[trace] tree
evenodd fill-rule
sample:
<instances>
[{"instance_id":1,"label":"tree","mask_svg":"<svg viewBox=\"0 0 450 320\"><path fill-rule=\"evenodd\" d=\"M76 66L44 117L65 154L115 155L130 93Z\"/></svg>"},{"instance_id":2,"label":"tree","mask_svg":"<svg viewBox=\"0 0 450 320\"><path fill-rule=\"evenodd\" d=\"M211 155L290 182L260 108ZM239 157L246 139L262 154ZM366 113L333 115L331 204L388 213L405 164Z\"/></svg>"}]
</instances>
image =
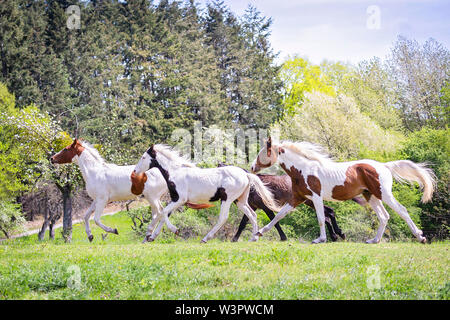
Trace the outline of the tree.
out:
<instances>
[{"instance_id":1,"label":"tree","mask_svg":"<svg viewBox=\"0 0 450 320\"><path fill-rule=\"evenodd\" d=\"M442 90L446 85L450 76L450 52L441 44L431 38L421 46L417 41L399 37L391 50L391 54L387 62L390 67L389 71L396 86L395 88L398 96L398 108L402 111L404 125L411 132L424 126L431 125L437 128L444 128L448 123L448 119L442 116L445 111L445 107L440 99Z\"/></svg>"},{"instance_id":2,"label":"tree","mask_svg":"<svg viewBox=\"0 0 450 320\"><path fill-rule=\"evenodd\" d=\"M290 114L297 113L302 106L307 93L316 92L320 92L332 96L336 96L336 91L330 82L330 78L321 70L320 66L314 65L307 60L298 56L294 56L283 63L280 73L280 78L283 83L282 100L283 108Z\"/></svg>"},{"instance_id":3,"label":"tree","mask_svg":"<svg viewBox=\"0 0 450 320\"><path fill-rule=\"evenodd\" d=\"M0 84L0 90L5 98L0 103L9 102L6 108L0 115L0 146L3 150L0 157L0 174L5 176L1 183L0 196L7 201L11 201L22 193L32 189L38 180L50 180L58 187L62 194L63 204L63 234L66 241L71 241L71 206L71 194L74 188L82 182L81 175L76 166L54 167L49 161L50 156L67 145L71 142L70 136L61 130L48 114L42 113L33 105L19 110L13 105L14 97L5 93L5 86Z\"/></svg>"},{"instance_id":4,"label":"tree","mask_svg":"<svg viewBox=\"0 0 450 320\"><path fill-rule=\"evenodd\" d=\"M280 130L281 138L296 141L307 141L319 144L339 160L346 160L358 158L360 154L368 150L383 154L393 153L399 148L399 144L402 140L402 136L399 132L385 130L367 116L361 112L354 100L350 97L342 95L334 97L321 93L316 92L314 93L305 93L303 105L296 113L291 116L286 116L274 126Z\"/></svg>"}]
</instances>

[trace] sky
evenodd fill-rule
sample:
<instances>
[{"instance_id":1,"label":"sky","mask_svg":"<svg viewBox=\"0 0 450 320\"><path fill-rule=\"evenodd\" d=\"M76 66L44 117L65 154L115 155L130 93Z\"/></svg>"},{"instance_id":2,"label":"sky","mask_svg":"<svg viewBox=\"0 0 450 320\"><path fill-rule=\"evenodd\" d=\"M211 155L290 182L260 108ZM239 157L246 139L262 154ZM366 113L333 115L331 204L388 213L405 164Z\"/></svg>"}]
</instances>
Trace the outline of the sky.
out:
<instances>
[{"instance_id":1,"label":"sky","mask_svg":"<svg viewBox=\"0 0 450 320\"><path fill-rule=\"evenodd\" d=\"M402 35L414 39L422 43L431 37L449 48L450 44L450 0L368 0L224 0L225 4L236 14L242 15L249 4L253 4L264 16L273 18L271 38L270 39L275 52L279 52L278 60L283 61L287 56L297 54L308 59L314 63L320 63L323 59L355 63L375 56L383 58L388 54L398 35ZM209 0L199 0L199 5L204 6Z\"/></svg>"}]
</instances>

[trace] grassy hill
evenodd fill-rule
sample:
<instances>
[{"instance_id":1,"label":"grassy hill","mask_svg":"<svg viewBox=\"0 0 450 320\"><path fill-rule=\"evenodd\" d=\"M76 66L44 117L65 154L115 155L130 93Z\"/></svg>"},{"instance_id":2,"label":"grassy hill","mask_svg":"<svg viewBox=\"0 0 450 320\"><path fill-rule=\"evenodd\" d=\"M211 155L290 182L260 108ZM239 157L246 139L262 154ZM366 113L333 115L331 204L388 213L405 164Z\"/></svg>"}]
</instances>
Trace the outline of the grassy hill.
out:
<instances>
[{"instance_id":1,"label":"grassy hill","mask_svg":"<svg viewBox=\"0 0 450 320\"><path fill-rule=\"evenodd\" d=\"M0 299L331 299L450 299L449 243L445 242L422 245L416 242L382 243L378 245L344 242L311 245L292 240L287 242L271 241L263 239L255 243L241 241L237 243L225 242L216 239L204 245L195 240L185 240L166 236L153 243L142 244L132 233L128 216L124 212L101 219L109 226L119 228L119 236L110 235L103 241L101 236L102 231L91 222L95 242L89 243L82 224L75 225L72 244L66 244L59 240L38 242L36 236L7 241L0 244Z\"/></svg>"}]
</instances>

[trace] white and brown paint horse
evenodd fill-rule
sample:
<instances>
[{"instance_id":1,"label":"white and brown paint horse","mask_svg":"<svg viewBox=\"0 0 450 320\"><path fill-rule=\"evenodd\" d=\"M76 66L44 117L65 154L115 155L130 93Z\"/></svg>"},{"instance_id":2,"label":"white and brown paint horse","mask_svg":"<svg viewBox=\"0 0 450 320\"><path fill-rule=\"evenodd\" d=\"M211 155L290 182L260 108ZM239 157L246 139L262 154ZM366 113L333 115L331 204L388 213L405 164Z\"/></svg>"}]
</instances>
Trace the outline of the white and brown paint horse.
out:
<instances>
[{"instance_id":1,"label":"white and brown paint horse","mask_svg":"<svg viewBox=\"0 0 450 320\"><path fill-rule=\"evenodd\" d=\"M89 241L93 240L89 224L89 218L95 210L94 220L96 224L105 231L111 233L118 234L117 229L113 229L101 223L100 218L106 205L111 202L135 199L138 195L143 194L151 206L153 219L148 232L151 232L156 225L162 218L162 206L160 202L160 198L167 193L167 188L166 183L159 170L155 169L149 170L139 175L133 174L134 166L120 166L113 164L106 163L95 148L86 142L75 139L72 144L66 147L56 154L51 157L51 163L61 164L74 162L78 164L86 185L86 189L89 196L94 200L84 215L85 226Z\"/></svg>"},{"instance_id":2,"label":"white and brown paint horse","mask_svg":"<svg viewBox=\"0 0 450 320\"><path fill-rule=\"evenodd\" d=\"M150 147L142 156L135 168L134 174L140 174L151 168L158 168L167 183L171 201L163 210L163 215L168 228L177 235L178 230L169 220L169 214L187 202L200 205L206 202L211 202L221 200L221 207L218 222L207 235L203 238L202 242L206 242L214 236L227 220L231 204L236 200L236 205L249 219L253 227L253 234L252 241L257 241L258 235L257 216L247 202L251 187L253 186L266 205L273 210L278 211L279 209L273 198L271 193L257 176L237 167L229 166L214 168L198 168L194 164L179 156L177 152L165 145L157 144ZM146 236L147 241L153 241L156 235Z\"/></svg>"},{"instance_id":3,"label":"white and brown paint horse","mask_svg":"<svg viewBox=\"0 0 450 320\"><path fill-rule=\"evenodd\" d=\"M312 242L315 243L326 242L325 221L323 205L323 200L334 201L340 201L349 200L362 194L376 213L379 220L379 227L376 235L373 239L367 240L367 243L378 243L381 239L390 216L383 205L383 201L404 219L414 235L420 242L425 243L426 239L411 219L405 207L400 204L394 197L392 193L393 178L400 182L417 182L423 190L422 202L427 202L431 200L435 184L434 175L431 169L427 168L425 164L417 164L408 160L402 160L383 163L372 160L363 160L347 162L335 162L326 155L319 146L306 142L283 142L279 144L272 143L270 136L252 165L252 171L257 172L272 165L277 162L290 177L292 181L292 197L270 223L259 231L260 236L306 199L310 199L314 204L320 228L320 236Z\"/></svg>"}]
</instances>

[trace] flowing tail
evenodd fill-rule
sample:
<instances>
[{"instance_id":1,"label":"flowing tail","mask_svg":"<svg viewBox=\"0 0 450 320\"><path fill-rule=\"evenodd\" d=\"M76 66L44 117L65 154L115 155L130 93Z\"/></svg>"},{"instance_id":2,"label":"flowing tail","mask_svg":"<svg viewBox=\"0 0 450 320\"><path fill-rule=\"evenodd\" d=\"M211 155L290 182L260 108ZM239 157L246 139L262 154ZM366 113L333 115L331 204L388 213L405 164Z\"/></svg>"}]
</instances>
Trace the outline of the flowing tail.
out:
<instances>
[{"instance_id":1,"label":"flowing tail","mask_svg":"<svg viewBox=\"0 0 450 320\"><path fill-rule=\"evenodd\" d=\"M266 206L271 210L275 212L280 212L281 208L274 199L273 196L272 192L267 188L257 175L249 173L247 173L250 183L250 185L254 187L256 191L263 201Z\"/></svg>"},{"instance_id":2,"label":"flowing tail","mask_svg":"<svg viewBox=\"0 0 450 320\"><path fill-rule=\"evenodd\" d=\"M384 164L391 172L394 178L398 181L402 183L409 182L417 182L423 191L423 195L421 201L424 203L429 202L432 198L436 183L435 176L432 170L428 168L426 163L415 163L409 160L399 160L386 163Z\"/></svg>"}]
</instances>

